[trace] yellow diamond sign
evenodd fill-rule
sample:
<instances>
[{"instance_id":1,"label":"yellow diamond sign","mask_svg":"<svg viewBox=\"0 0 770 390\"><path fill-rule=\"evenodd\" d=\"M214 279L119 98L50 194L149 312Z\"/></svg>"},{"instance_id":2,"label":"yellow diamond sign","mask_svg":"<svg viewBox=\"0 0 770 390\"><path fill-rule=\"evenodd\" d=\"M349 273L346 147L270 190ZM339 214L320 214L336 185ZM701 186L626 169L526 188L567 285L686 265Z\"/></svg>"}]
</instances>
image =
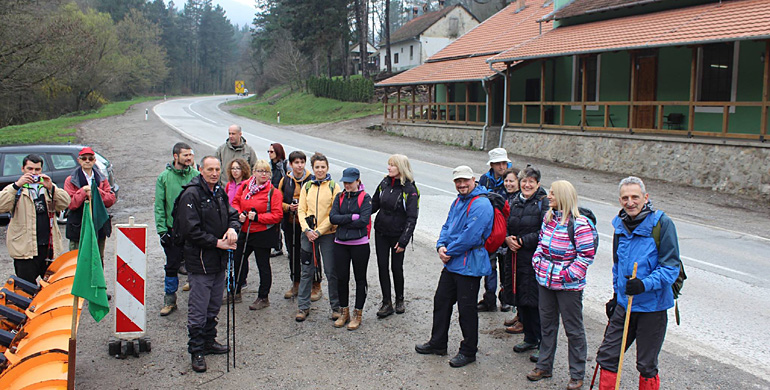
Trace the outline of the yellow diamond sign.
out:
<instances>
[{"instance_id":1,"label":"yellow diamond sign","mask_svg":"<svg viewBox=\"0 0 770 390\"><path fill-rule=\"evenodd\" d=\"M245 82L241 80L237 81L235 81L235 93L238 94L243 94L245 90Z\"/></svg>"}]
</instances>

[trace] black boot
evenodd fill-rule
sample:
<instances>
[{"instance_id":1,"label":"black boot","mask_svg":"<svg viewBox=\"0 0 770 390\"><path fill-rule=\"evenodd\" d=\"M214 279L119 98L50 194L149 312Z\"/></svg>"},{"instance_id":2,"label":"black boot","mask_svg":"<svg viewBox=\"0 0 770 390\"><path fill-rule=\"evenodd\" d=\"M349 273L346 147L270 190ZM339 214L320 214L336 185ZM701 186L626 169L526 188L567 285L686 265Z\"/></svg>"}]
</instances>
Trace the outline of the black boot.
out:
<instances>
[{"instance_id":1,"label":"black boot","mask_svg":"<svg viewBox=\"0 0 770 390\"><path fill-rule=\"evenodd\" d=\"M382 303L380 308L376 314L378 318L384 318L389 316L393 314L394 313L394 309L392 304L389 300L388 302L384 302Z\"/></svg>"},{"instance_id":2,"label":"black boot","mask_svg":"<svg viewBox=\"0 0 770 390\"><path fill-rule=\"evenodd\" d=\"M230 351L229 347L221 344L216 341L217 330L216 327L218 322L216 318L208 319L203 329L204 347L204 355L213 354L224 354Z\"/></svg>"},{"instance_id":3,"label":"black boot","mask_svg":"<svg viewBox=\"0 0 770 390\"><path fill-rule=\"evenodd\" d=\"M208 369L207 368L206 362L203 354L195 354L191 355L191 361L192 369L196 372L204 372Z\"/></svg>"},{"instance_id":4,"label":"black boot","mask_svg":"<svg viewBox=\"0 0 770 390\"><path fill-rule=\"evenodd\" d=\"M207 368L204 356L205 352L204 343L205 345L204 333L204 329L199 327L194 327L188 326L189 341L188 342L188 351L191 355L192 369L197 372L205 372Z\"/></svg>"},{"instance_id":5,"label":"black boot","mask_svg":"<svg viewBox=\"0 0 770 390\"><path fill-rule=\"evenodd\" d=\"M394 309L396 314L402 314L405 312L405 308L404 299L402 298L396 298L396 301Z\"/></svg>"}]
</instances>

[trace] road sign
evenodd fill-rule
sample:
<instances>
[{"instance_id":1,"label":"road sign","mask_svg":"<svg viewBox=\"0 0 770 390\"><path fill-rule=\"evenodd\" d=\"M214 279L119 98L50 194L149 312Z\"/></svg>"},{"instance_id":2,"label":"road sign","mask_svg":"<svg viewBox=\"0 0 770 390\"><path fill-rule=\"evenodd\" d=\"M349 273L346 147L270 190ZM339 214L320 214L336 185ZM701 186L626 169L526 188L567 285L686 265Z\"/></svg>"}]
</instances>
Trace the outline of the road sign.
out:
<instances>
[{"instance_id":1,"label":"road sign","mask_svg":"<svg viewBox=\"0 0 770 390\"><path fill-rule=\"evenodd\" d=\"M245 83L244 81L240 80L236 81L235 82L235 93L238 94L242 94L244 93Z\"/></svg>"},{"instance_id":2,"label":"road sign","mask_svg":"<svg viewBox=\"0 0 770 390\"><path fill-rule=\"evenodd\" d=\"M116 298L115 335L122 339L131 339L143 336L146 330L145 284L147 256L146 252L147 242L147 225L133 224L133 217L128 225L116 225L117 231L117 249Z\"/></svg>"}]
</instances>

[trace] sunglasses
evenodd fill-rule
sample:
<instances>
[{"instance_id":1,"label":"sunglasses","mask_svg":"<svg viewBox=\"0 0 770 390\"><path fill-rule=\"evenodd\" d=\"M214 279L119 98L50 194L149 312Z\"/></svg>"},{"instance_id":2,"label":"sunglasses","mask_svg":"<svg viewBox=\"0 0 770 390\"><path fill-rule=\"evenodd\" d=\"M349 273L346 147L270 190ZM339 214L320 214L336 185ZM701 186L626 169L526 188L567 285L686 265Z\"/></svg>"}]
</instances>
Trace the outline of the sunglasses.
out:
<instances>
[{"instance_id":1,"label":"sunglasses","mask_svg":"<svg viewBox=\"0 0 770 390\"><path fill-rule=\"evenodd\" d=\"M275 153L275 151L271 150L266 151L269 153Z\"/></svg>"},{"instance_id":2,"label":"sunglasses","mask_svg":"<svg viewBox=\"0 0 770 390\"><path fill-rule=\"evenodd\" d=\"M95 157L93 156L80 156L79 159L83 161L94 161L95 159Z\"/></svg>"}]
</instances>

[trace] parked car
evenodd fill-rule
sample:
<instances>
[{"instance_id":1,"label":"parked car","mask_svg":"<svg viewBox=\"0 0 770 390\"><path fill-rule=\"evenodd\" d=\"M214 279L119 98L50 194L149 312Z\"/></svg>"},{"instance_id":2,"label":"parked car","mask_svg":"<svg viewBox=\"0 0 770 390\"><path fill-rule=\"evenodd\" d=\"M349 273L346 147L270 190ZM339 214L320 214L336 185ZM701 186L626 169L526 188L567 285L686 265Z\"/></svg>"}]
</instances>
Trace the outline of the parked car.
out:
<instances>
[{"instance_id":1,"label":"parked car","mask_svg":"<svg viewBox=\"0 0 770 390\"><path fill-rule=\"evenodd\" d=\"M64 144L54 145L36 145L0 146L0 190L20 178L23 158L30 154L40 155L44 160L43 173L49 176L57 186L63 190L66 179L79 164L77 163L78 154L85 145L68 145ZM97 152L95 166L103 176L107 177L110 185L117 198L119 187L115 180L113 167L109 160ZM10 220L10 213L0 213L0 225L7 225ZM67 211L57 215L57 221L62 224L66 222Z\"/></svg>"}]
</instances>

